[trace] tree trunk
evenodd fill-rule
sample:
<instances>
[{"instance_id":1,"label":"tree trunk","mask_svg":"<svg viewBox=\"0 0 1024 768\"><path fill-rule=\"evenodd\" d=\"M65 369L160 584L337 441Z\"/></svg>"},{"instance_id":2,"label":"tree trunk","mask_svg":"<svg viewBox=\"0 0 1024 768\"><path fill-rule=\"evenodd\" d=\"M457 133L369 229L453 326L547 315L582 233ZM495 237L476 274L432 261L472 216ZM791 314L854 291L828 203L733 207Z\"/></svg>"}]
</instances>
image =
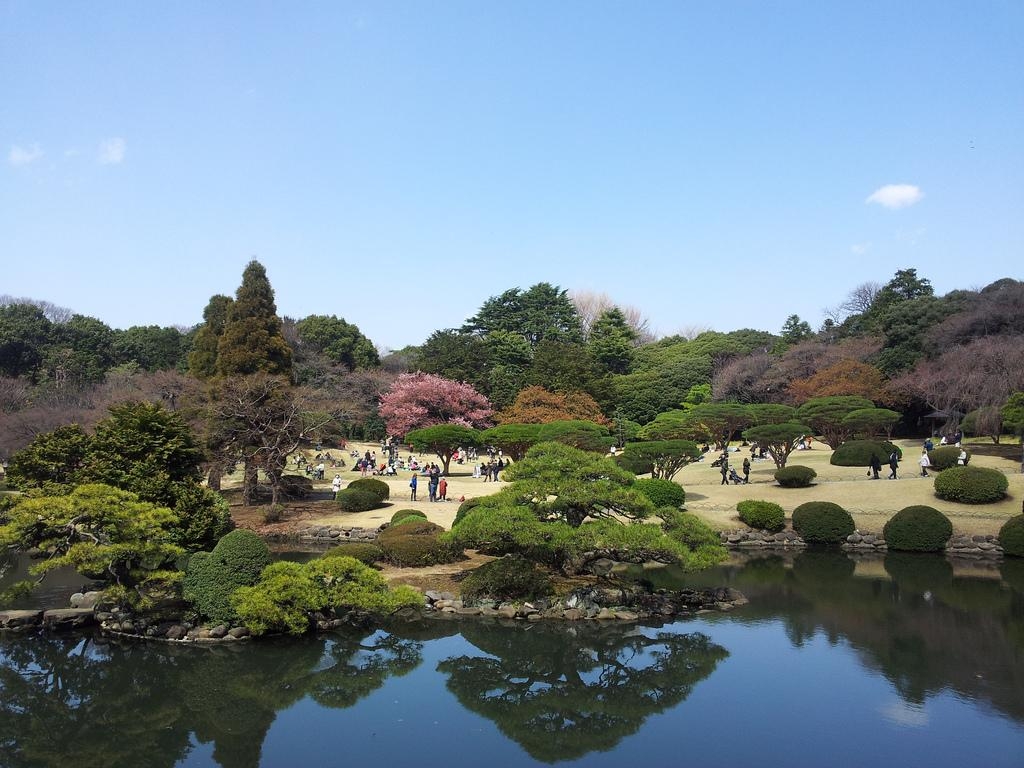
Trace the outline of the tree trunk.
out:
<instances>
[{"instance_id":1,"label":"tree trunk","mask_svg":"<svg viewBox=\"0 0 1024 768\"><path fill-rule=\"evenodd\" d=\"M256 465L252 458L246 458L244 462L242 501L243 506L252 506L256 494L258 477L258 470Z\"/></svg>"},{"instance_id":2,"label":"tree trunk","mask_svg":"<svg viewBox=\"0 0 1024 768\"><path fill-rule=\"evenodd\" d=\"M223 467L219 464L214 464L210 466L207 476L207 485L211 490L219 492L221 488L223 473Z\"/></svg>"}]
</instances>

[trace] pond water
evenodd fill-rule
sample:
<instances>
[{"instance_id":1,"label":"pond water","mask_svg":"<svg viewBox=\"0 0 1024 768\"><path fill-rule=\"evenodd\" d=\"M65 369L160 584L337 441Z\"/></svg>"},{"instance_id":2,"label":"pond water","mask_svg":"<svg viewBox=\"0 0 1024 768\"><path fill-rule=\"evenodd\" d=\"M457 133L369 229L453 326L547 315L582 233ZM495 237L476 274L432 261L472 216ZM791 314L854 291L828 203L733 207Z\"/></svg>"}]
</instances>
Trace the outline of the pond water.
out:
<instances>
[{"instance_id":1,"label":"pond water","mask_svg":"<svg viewBox=\"0 0 1024 768\"><path fill-rule=\"evenodd\" d=\"M578 623L505 624L477 619L422 622L369 631L211 647L111 642L95 636L0 636L0 766L282 766L383 765L397 767L517 766L542 764L682 766L1024 766L1024 563L1009 560L1000 567L956 572L939 556L896 556L856 562L841 554L805 553L734 563L686 578L663 569L639 574L656 584L732 585L750 597L750 604L729 613L710 613L660 626Z\"/></svg>"}]
</instances>

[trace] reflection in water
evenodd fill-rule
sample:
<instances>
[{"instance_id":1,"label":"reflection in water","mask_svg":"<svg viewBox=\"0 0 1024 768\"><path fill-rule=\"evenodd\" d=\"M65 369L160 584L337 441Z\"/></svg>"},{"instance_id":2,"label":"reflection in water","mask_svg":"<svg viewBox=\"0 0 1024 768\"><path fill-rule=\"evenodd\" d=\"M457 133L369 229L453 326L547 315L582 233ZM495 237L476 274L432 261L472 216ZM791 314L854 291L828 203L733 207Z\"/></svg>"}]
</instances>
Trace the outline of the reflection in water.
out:
<instances>
[{"instance_id":1,"label":"reflection in water","mask_svg":"<svg viewBox=\"0 0 1024 768\"><path fill-rule=\"evenodd\" d=\"M382 632L365 635L337 635L283 643L268 642L200 647L106 643L87 637L0 637L0 751L5 767L73 764L80 768L117 765L172 766L187 755L194 742L214 744L213 757L224 768L258 765L264 738L278 711L309 695L324 707L347 708L384 684L389 676L406 674L420 663L421 644Z\"/></svg>"},{"instance_id":2,"label":"reflection in water","mask_svg":"<svg viewBox=\"0 0 1024 768\"><path fill-rule=\"evenodd\" d=\"M667 569L643 574L660 586L675 588L685 585L728 584L744 592L752 602L724 620L746 622L781 620L793 645L799 648L822 631L833 645L842 639L858 652L863 664L882 673L894 686L904 704L913 707L949 688L970 700L986 702L1018 722L1024 722L1024 562L1008 559L997 569L990 567L985 577L976 565L969 576L957 576L950 562L937 555L891 552L883 557L854 559L837 552L805 551L797 554L769 555L691 575L682 575Z\"/></svg>"},{"instance_id":3,"label":"reflection in water","mask_svg":"<svg viewBox=\"0 0 1024 768\"><path fill-rule=\"evenodd\" d=\"M501 731L521 745L532 757L547 762L577 758L590 752L610 750L624 737L638 731L647 717L674 707L687 698L696 684L710 675L728 652L700 633L686 634L595 624L539 624L515 627L486 623L464 624L463 637L486 654L445 659L437 668L448 676L447 686L463 706L494 721Z\"/></svg>"}]
</instances>

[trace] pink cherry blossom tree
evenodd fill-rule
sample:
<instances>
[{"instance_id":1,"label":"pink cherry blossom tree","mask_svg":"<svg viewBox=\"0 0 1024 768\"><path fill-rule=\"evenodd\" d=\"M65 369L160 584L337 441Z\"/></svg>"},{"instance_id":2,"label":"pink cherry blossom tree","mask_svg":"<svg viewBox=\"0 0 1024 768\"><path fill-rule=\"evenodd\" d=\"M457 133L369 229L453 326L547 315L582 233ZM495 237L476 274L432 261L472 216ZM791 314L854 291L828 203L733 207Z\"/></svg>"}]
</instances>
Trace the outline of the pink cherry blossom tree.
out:
<instances>
[{"instance_id":1,"label":"pink cherry blossom tree","mask_svg":"<svg viewBox=\"0 0 1024 768\"><path fill-rule=\"evenodd\" d=\"M419 372L399 375L389 390L380 400L379 413L384 420L389 434L403 436L409 431L439 424L455 424L475 428L485 428L491 426L492 407L488 399L467 383L455 381L431 374Z\"/></svg>"}]
</instances>

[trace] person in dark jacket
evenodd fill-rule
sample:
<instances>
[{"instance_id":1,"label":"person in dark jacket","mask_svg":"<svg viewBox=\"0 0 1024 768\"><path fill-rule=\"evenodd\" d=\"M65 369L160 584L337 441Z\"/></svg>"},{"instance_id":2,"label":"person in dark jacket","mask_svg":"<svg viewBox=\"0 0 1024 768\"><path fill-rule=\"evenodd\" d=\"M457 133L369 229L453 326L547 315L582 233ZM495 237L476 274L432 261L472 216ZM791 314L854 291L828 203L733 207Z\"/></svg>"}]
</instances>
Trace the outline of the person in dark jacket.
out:
<instances>
[{"instance_id":1,"label":"person in dark jacket","mask_svg":"<svg viewBox=\"0 0 1024 768\"><path fill-rule=\"evenodd\" d=\"M879 457L873 453L871 457L870 464L870 470L873 474L872 479L879 479L879 473L881 469L881 463Z\"/></svg>"},{"instance_id":2,"label":"person in dark jacket","mask_svg":"<svg viewBox=\"0 0 1024 768\"><path fill-rule=\"evenodd\" d=\"M897 473L899 458L898 453L894 450L889 457L890 474L887 479L897 479Z\"/></svg>"}]
</instances>

